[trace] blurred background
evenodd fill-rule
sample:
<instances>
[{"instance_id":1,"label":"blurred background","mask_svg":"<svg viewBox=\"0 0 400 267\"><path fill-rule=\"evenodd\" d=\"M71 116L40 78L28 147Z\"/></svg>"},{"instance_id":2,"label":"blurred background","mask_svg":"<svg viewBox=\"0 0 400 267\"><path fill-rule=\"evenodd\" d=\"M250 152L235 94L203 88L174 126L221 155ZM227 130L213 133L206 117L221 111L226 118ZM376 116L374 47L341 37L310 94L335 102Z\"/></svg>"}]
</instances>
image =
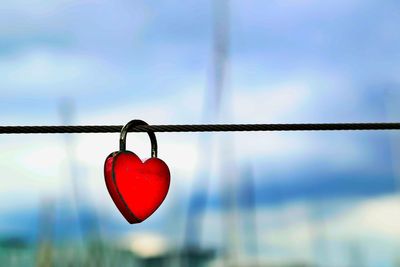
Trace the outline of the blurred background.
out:
<instances>
[{"instance_id":1,"label":"blurred background","mask_svg":"<svg viewBox=\"0 0 400 267\"><path fill-rule=\"evenodd\" d=\"M190 1L16 0L1 3L0 11L0 125L120 125L136 118L154 124L245 123L389 122L400 120L400 48L400 5L398 1L354 0ZM159 155L170 167L172 179L169 195L157 212L142 224L129 225L116 209L105 187L102 166L107 155L118 148L119 134L0 135L0 266L241 266L390 267L400 266L400 134L394 131L359 132L158 133ZM143 158L150 157L150 142L145 134L129 133L127 147Z\"/></svg>"}]
</instances>

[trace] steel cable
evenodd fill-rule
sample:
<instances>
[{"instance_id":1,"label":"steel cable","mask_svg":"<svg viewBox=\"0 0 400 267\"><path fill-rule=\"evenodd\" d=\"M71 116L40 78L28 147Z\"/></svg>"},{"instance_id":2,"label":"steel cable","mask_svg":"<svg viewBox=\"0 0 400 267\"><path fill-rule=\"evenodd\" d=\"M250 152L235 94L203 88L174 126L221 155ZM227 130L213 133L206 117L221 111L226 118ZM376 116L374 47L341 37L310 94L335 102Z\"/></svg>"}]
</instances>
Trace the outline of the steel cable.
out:
<instances>
[{"instance_id":1,"label":"steel cable","mask_svg":"<svg viewBox=\"0 0 400 267\"><path fill-rule=\"evenodd\" d=\"M245 131L334 131L339 130L343 131L356 130L400 130L400 123L309 123L307 124L210 124L188 125L144 125L134 127L128 131L133 132L222 132ZM120 132L123 126L124 125L85 125L83 126L0 126L0 134L44 134L67 133L107 133Z\"/></svg>"}]
</instances>

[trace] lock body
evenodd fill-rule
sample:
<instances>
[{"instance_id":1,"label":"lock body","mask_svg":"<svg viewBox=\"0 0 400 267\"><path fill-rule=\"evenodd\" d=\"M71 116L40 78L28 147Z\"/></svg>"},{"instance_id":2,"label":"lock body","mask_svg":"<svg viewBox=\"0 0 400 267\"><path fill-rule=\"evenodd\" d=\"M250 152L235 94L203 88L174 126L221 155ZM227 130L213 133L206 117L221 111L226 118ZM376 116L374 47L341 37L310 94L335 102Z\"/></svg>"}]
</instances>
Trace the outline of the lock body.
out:
<instances>
[{"instance_id":1,"label":"lock body","mask_svg":"<svg viewBox=\"0 0 400 267\"><path fill-rule=\"evenodd\" d=\"M106 186L110 195L118 209L127 221L132 224L142 222L157 210L164 200L167 195L170 184L170 172L166 163L157 157L157 143L154 133L148 132L151 142L151 157L143 162L136 154L126 149L126 135L130 127L137 125L147 125L147 123L138 120L134 120L125 125L121 131L120 144L120 150L112 153L106 158L104 166L104 173Z\"/></svg>"}]
</instances>

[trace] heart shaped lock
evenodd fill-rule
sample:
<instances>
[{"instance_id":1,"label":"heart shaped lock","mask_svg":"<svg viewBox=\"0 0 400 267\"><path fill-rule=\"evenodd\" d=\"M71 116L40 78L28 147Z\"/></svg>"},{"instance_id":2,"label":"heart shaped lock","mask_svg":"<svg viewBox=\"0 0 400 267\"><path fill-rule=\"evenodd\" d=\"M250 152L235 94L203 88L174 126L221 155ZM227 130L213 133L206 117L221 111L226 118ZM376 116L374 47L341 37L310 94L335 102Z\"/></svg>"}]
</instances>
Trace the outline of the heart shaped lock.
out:
<instances>
[{"instance_id":1,"label":"heart shaped lock","mask_svg":"<svg viewBox=\"0 0 400 267\"><path fill-rule=\"evenodd\" d=\"M120 150L112 153L106 158L104 168L105 182L109 193L115 204L121 213L129 223L133 224L142 222L152 214L154 213L164 200L168 192L170 183L170 174L169 169L165 162L157 157L157 142L154 132L148 132L151 142L151 158L142 162L136 154L130 151L126 150L126 140L127 132L133 127L140 125L149 125L145 122L140 120L132 120L122 128L120 138Z\"/></svg>"}]
</instances>

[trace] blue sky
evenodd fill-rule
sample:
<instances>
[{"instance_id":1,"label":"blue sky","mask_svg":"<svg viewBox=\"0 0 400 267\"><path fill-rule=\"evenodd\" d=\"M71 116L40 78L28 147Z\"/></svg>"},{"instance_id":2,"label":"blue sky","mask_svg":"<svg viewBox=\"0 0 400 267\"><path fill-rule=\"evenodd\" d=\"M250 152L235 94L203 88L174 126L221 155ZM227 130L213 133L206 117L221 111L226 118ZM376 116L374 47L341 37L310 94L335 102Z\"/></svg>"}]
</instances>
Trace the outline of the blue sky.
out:
<instances>
[{"instance_id":1,"label":"blue sky","mask_svg":"<svg viewBox=\"0 0 400 267\"><path fill-rule=\"evenodd\" d=\"M209 1L159 1L152 3L141 1L27 1L18 0L2 4L0 11L0 115L1 125L19 125L62 124L59 110L62 99L70 99L75 105L73 124L122 124L134 118L140 118L152 124L186 123L203 123L204 99L209 83L212 66L212 34L213 4ZM395 104L400 98L398 91L400 60L399 3L395 1L331 1L299 0L255 1L231 1L228 94L231 117L224 123L353 122L395 121L400 118ZM394 134L379 132L331 133L269 133L229 134L234 139L235 157L238 166L252 165L261 189L281 186L288 201L301 200L329 191L325 196L337 197L345 191L346 196L354 196L393 192L395 166L392 149L398 138ZM3 214L19 208L36 209L43 196L58 199L69 199L72 195L64 188L69 185L63 136L0 136L0 166L3 171L1 197L4 202L12 201L16 206L0 205ZM115 212L103 184L102 164L106 155L117 149L118 134L74 136L77 166L88 190L88 201L95 206L104 205L106 211ZM198 147L198 134L158 134L160 155L170 166L174 178L170 194L187 201L192 181L201 167L201 158L207 156ZM128 145L142 157L147 157L149 150L148 140L143 135L131 135ZM212 135L212 143L216 148L227 134ZM212 176L218 176L215 168L219 161L213 158ZM213 181L211 191L218 197L217 183ZM349 191L349 179L355 179L355 189ZM165 205L170 209L176 200L172 197ZM114 213L115 224L124 223ZM6 232L10 225L4 221L2 228ZM163 216L161 211L154 223Z\"/></svg>"},{"instance_id":2,"label":"blue sky","mask_svg":"<svg viewBox=\"0 0 400 267\"><path fill-rule=\"evenodd\" d=\"M208 82L207 75L210 69L212 26L212 4L208 2L197 3L193 0L182 3L176 1L153 4L140 2L118 1L111 3L104 1L56 1L49 3L38 1L34 4L27 4L22 1L13 1L2 8L1 52L2 58L2 96L22 111L28 100L31 112L39 112L42 106L52 109L51 103L63 95L74 98L80 111L109 108L128 103L136 104L156 100L173 94L177 100L186 90L202 96ZM399 38L396 28L396 2L388 2L383 5L375 1L283 1L254 1L244 4L233 0L231 13L230 82L232 92L265 90L283 83L305 83L313 98L308 105L312 111L318 112L327 119L346 120L348 114L359 120L371 120L382 119L379 109L375 114L365 114L369 96L375 101L381 90L367 88L395 82L399 54L396 50ZM292 119L305 120L320 120L324 119L305 112ZM337 99L330 106L327 99ZM342 103L343 107L337 108L338 103Z\"/></svg>"}]
</instances>

